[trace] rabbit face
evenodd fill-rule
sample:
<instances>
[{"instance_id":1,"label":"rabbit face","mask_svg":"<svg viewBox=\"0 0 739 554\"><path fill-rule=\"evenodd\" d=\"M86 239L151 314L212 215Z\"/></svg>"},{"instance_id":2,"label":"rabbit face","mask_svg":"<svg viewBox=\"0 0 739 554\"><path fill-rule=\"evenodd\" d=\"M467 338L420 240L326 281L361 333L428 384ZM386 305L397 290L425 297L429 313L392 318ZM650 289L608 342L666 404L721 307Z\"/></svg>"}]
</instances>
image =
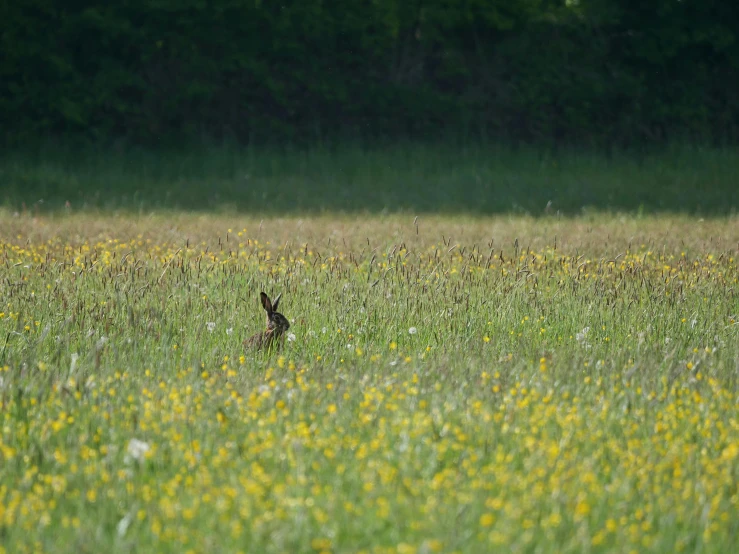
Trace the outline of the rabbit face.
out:
<instances>
[{"instance_id":1,"label":"rabbit face","mask_svg":"<svg viewBox=\"0 0 739 554\"><path fill-rule=\"evenodd\" d=\"M290 324L286 317L280 313L276 312L271 312L273 313L267 315L267 326L268 330L273 330L277 334L281 334L285 332L290 328Z\"/></svg>"}]
</instances>

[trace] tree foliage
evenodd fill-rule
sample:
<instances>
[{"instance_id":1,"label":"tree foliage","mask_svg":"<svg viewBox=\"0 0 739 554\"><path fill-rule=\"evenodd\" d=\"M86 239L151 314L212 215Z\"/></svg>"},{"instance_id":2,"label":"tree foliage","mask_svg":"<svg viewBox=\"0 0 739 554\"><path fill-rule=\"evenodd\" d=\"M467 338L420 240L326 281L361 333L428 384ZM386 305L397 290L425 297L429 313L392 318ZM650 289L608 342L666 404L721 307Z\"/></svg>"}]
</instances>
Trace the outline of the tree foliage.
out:
<instances>
[{"instance_id":1,"label":"tree foliage","mask_svg":"<svg viewBox=\"0 0 739 554\"><path fill-rule=\"evenodd\" d=\"M141 143L202 137L265 141L347 136L400 138L463 132L514 141L628 144L684 138L711 141L736 141L739 129L739 4L718 0L363 0L348 3L335 0L122 0L114 2L31 0L5 3L0 4L0 139L13 144L35 137L81 135L96 139L122 138Z\"/></svg>"}]
</instances>

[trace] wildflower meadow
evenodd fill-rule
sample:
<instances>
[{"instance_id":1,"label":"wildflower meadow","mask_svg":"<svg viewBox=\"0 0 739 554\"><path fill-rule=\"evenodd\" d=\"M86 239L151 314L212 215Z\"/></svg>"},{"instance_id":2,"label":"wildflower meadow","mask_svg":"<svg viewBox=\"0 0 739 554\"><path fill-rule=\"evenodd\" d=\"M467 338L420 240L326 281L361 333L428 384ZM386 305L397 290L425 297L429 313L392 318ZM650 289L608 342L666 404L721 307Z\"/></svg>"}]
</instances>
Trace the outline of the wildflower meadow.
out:
<instances>
[{"instance_id":1,"label":"wildflower meadow","mask_svg":"<svg viewBox=\"0 0 739 554\"><path fill-rule=\"evenodd\" d=\"M72 209L51 214L0 212L0 552L345 553L606 552L732 553L739 542L739 221L734 217L575 215L473 217L412 214L259 218L253 215L75 213ZM281 296L280 310L292 324L281 347L259 352L243 347L243 339L265 329L259 292Z\"/></svg>"}]
</instances>

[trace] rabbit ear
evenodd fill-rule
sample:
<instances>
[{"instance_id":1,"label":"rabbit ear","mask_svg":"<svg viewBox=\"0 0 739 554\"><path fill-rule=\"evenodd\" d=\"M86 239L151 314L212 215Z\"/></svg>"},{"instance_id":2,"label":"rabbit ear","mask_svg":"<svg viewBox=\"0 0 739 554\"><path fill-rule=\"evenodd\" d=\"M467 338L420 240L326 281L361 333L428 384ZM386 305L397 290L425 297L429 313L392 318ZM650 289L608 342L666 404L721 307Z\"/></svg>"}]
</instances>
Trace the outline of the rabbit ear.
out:
<instances>
[{"instance_id":1,"label":"rabbit ear","mask_svg":"<svg viewBox=\"0 0 739 554\"><path fill-rule=\"evenodd\" d=\"M272 303L272 309L273 311L277 311L278 310L278 306L281 296L281 292L275 299Z\"/></svg>"},{"instance_id":2,"label":"rabbit ear","mask_svg":"<svg viewBox=\"0 0 739 554\"><path fill-rule=\"evenodd\" d=\"M266 293L262 292L260 294L262 304L265 310L268 314L273 312L273 307L271 302L269 298Z\"/></svg>"}]
</instances>

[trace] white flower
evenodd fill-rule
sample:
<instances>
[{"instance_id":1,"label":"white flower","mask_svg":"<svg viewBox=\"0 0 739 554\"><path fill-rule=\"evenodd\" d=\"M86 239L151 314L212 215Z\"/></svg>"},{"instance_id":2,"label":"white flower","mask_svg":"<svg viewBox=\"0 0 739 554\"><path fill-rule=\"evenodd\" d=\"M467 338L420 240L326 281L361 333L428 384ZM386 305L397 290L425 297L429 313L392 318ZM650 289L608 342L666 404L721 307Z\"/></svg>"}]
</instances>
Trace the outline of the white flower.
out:
<instances>
[{"instance_id":1,"label":"white flower","mask_svg":"<svg viewBox=\"0 0 739 554\"><path fill-rule=\"evenodd\" d=\"M322 327L321 331L323 335L324 334L327 332L327 328L326 327Z\"/></svg>"},{"instance_id":2,"label":"white flower","mask_svg":"<svg viewBox=\"0 0 739 554\"><path fill-rule=\"evenodd\" d=\"M296 337L294 333L288 333L287 338L288 342L294 342L296 339Z\"/></svg>"},{"instance_id":3,"label":"white flower","mask_svg":"<svg viewBox=\"0 0 739 554\"><path fill-rule=\"evenodd\" d=\"M226 330L226 334L230 336L233 332L233 328L227 328Z\"/></svg>"},{"instance_id":4,"label":"white flower","mask_svg":"<svg viewBox=\"0 0 739 554\"><path fill-rule=\"evenodd\" d=\"M409 446L409 437L408 433L403 432L405 433L401 433L400 438L401 439L399 444L398 445L398 449L401 453L407 451Z\"/></svg>"},{"instance_id":5,"label":"white flower","mask_svg":"<svg viewBox=\"0 0 739 554\"><path fill-rule=\"evenodd\" d=\"M69 374L72 375L75 371L77 363L79 357L78 353L72 353L71 356L71 361L70 365Z\"/></svg>"},{"instance_id":6,"label":"white flower","mask_svg":"<svg viewBox=\"0 0 739 554\"><path fill-rule=\"evenodd\" d=\"M116 527L118 536L124 536L130 525L133 519L133 515L129 513L121 519L118 523Z\"/></svg>"},{"instance_id":7,"label":"white flower","mask_svg":"<svg viewBox=\"0 0 739 554\"><path fill-rule=\"evenodd\" d=\"M417 328L415 327L410 327L408 331L410 333L408 334L415 335L417 332Z\"/></svg>"},{"instance_id":8,"label":"white flower","mask_svg":"<svg viewBox=\"0 0 739 554\"><path fill-rule=\"evenodd\" d=\"M579 342L583 342L586 338L589 332L589 327L585 327L582 331L576 334L576 340Z\"/></svg>"},{"instance_id":9,"label":"white flower","mask_svg":"<svg viewBox=\"0 0 739 554\"><path fill-rule=\"evenodd\" d=\"M129 441L127 448L127 453L125 459L125 461L129 463L132 461L140 462L144 460L146 454L150 449L150 445L143 441L134 438Z\"/></svg>"},{"instance_id":10,"label":"white flower","mask_svg":"<svg viewBox=\"0 0 739 554\"><path fill-rule=\"evenodd\" d=\"M216 324L215 322L207 322L206 324L208 331L212 333L214 331Z\"/></svg>"}]
</instances>

